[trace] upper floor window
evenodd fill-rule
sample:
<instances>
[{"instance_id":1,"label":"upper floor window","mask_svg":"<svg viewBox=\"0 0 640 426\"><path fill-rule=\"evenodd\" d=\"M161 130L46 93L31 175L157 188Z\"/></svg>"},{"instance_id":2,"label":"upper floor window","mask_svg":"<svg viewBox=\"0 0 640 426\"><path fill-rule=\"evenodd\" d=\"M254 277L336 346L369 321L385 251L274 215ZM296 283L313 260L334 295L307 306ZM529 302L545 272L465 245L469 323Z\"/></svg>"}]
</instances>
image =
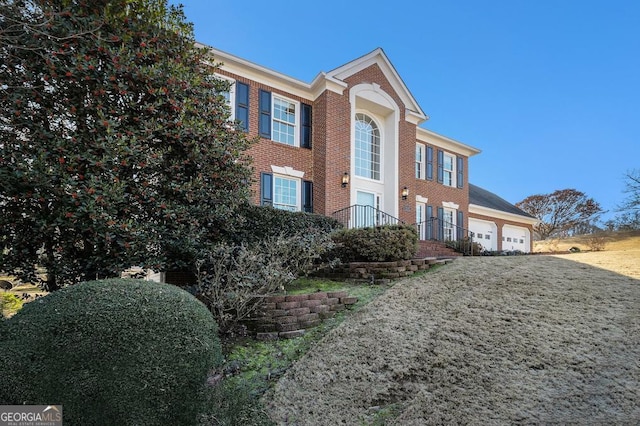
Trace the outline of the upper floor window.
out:
<instances>
[{"instance_id":1,"label":"upper floor window","mask_svg":"<svg viewBox=\"0 0 640 426\"><path fill-rule=\"evenodd\" d=\"M417 143L416 148L415 171L417 179L426 179L425 166L425 145Z\"/></svg>"},{"instance_id":2,"label":"upper floor window","mask_svg":"<svg viewBox=\"0 0 640 426\"><path fill-rule=\"evenodd\" d=\"M228 90L219 92L220 95L223 96L230 111L230 115L229 120L231 121L235 120L235 109L236 104L235 87L235 81L227 77L219 75L214 76L221 80L228 82L230 86Z\"/></svg>"},{"instance_id":3,"label":"upper floor window","mask_svg":"<svg viewBox=\"0 0 640 426\"><path fill-rule=\"evenodd\" d=\"M273 102L272 139L275 141L287 144L287 145L296 146L296 115L297 107L296 103L274 96L273 97Z\"/></svg>"},{"instance_id":4,"label":"upper floor window","mask_svg":"<svg viewBox=\"0 0 640 426\"><path fill-rule=\"evenodd\" d=\"M301 146L307 148L311 148L311 123L312 113L310 105L301 103L272 93L268 91L259 89L259 135L264 138L268 139L291 146Z\"/></svg>"},{"instance_id":5,"label":"upper floor window","mask_svg":"<svg viewBox=\"0 0 640 426\"><path fill-rule=\"evenodd\" d=\"M358 113L355 117L355 174L358 176L380 181L381 155L381 144L380 131L377 125L371 118L364 114Z\"/></svg>"},{"instance_id":6,"label":"upper floor window","mask_svg":"<svg viewBox=\"0 0 640 426\"><path fill-rule=\"evenodd\" d=\"M455 172L454 167L455 161L454 157L450 155L445 153L443 156L443 184L447 186L455 186Z\"/></svg>"},{"instance_id":7,"label":"upper floor window","mask_svg":"<svg viewBox=\"0 0 640 426\"><path fill-rule=\"evenodd\" d=\"M464 188L464 158L462 157L447 153L441 150L438 150L438 182L446 186L461 188Z\"/></svg>"}]
</instances>

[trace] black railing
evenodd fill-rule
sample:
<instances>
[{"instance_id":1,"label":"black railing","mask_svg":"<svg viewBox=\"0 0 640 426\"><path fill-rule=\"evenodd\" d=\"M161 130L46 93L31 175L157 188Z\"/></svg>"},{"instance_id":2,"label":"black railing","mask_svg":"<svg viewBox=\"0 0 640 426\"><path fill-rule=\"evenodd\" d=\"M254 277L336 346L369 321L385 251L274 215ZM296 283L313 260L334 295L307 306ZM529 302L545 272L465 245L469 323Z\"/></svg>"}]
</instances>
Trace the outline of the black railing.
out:
<instances>
[{"instance_id":1,"label":"black railing","mask_svg":"<svg viewBox=\"0 0 640 426\"><path fill-rule=\"evenodd\" d=\"M448 246L461 253L468 255L474 255L478 249L473 240L473 234L467 229L436 217L432 217L422 222L414 224L417 230L419 240L433 240L443 242Z\"/></svg>"},{"instance_id":2,"label":"black railing","mask_svg":"<svg viewBox=\"0 0 640 426\"><path fill-rule=\"evenodd\" d=\"M344 226L349 229L356 228L379 226L389 225L404 224L404 222L399 219L380 210L372 206L366 205L352 205L352 206L333 212L332 217L340 222Z\"/></svg>"}]
</instances>

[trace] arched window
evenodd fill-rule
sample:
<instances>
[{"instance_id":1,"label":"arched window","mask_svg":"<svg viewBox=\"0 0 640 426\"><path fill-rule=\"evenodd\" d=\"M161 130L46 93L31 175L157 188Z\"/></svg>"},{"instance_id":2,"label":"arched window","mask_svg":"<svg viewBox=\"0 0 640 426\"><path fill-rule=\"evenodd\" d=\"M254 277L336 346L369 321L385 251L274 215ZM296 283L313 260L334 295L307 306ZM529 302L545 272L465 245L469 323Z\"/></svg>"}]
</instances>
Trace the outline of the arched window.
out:
<instances>
[{"instance_id":1,"label":"arched window","mask_svg":"<svg viewBox=\"0 0 640 426\"><path fill-rule=\"evenodd\" d=\"M376 124L371 118L364 114L358 113L355 117L355 175L375 180L380 180L380 168L381 158L380 154L381 150L380 130Z\"/></svg>"}]
</instances>

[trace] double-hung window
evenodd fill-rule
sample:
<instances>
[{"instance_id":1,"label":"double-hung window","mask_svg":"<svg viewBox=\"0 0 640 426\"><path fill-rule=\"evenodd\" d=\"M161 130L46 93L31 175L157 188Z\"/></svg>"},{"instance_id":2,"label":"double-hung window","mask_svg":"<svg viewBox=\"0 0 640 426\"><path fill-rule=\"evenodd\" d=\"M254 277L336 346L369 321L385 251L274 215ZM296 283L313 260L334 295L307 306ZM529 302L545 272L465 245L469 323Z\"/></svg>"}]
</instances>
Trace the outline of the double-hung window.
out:
<instances>
[{"instance_id":1,"label":"double-hung window","mask_svg":"<svg viewBox=\"0 0 640 426\"><path fill-rule=\"evenodd\" d=\"M311 105L292 100L270 92L270 91L259 89L259 135L263 138L291 146L311 149L312 129L312 109Z\"/></svg>"},{"instance_id":2,"label":"double-hung window","mask_svg":"<svg viewBox=\"0 0 640 426\"><path fill-rule=\"evenodd\" d=\"M296 130L297 104L291 101L273 95L272 136L272 140L292 146L297 146L296 136L297 134Z\"/></svg>"},{"instance_id":3,"label":"double-hung window","mask_svg":"<svg viewBox=\"0 0 640 426\"><path fill-rule=\"evenodd\" d=\"M446 186L455 186L455 172L454 167L455 161L454 157L445 153L443 156L443 184Z\"/></svg>"},{"instance_id":4,"label":"double-hung window","mask_svg":"<svg viewBox=\"0 0 640 426\"><path fill-rule=\"evenodd\" d=\"M464 188L464 158L447 153L441 150L438 150L438 182L446 186L461 188Z\"/></svg>"},{"instance_id":5,"label":"double-hung window","mask_svg":"<svg viewBox=\"0 0 640 426\"><path fill-rule=\"evenodd\" d=\"M355 175L374 180L381 180L381 142L380 131L377 125L371 118L364 114L358 113L355 117Z\"/></svg>"},{"instance_id":6,"label":"double-hung window","mask_svg":"<svg viewBox=\"0 0 640 426\"><path fill-rule=\"evenodd\" d=\"M260 178L260 204L264 206L271 206L275 208L292 211L301 211L313 213L313 182L294 177L262 172Z\"/></svg>"},{"instance_id":7,"label":"double-hung window","mask_svg":"<svg viewBox=\"0 0 640 426\"><path fill-rule=\"evenodd\" d=\"M425 156L425 145L418 143L416 146L415 171L417 179L426 179Z\"/></svg>"}]
</instances>

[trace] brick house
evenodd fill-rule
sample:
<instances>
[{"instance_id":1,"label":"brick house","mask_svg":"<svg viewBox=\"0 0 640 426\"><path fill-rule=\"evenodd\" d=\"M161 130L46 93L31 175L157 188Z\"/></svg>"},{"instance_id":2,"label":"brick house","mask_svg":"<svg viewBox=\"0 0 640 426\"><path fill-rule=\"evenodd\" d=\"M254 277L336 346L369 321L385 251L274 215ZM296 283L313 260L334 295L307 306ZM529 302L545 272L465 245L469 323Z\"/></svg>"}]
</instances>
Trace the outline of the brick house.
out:
<instances>
[{"instance_id":1,"label":"brick house","mask_svg":"<svg viewBox=\"0 0 640 426\"><path fill-rule=\"evenodd\" d=\"M421 240L454 240L476 234L470 227L482 225L485 221L518 226L532 232L531 218L513 213L505 219L499 209L474 208L470 201L468 159L481 150L420 127L429 119L380 47L329 72L321 72L309 84L211 47L214 62L220 64L215 74L234 83L228 95L233 117L251 137L258 137L259 141L249 151L255 170L253 189L254 203L288 210L311 212L335 217L349 227L367 226L390 223L416 224ZM497 241L497 251L502 249L501 241ZM483 237L488 233L481 227Z\"/></svg>"}]
</instances>

